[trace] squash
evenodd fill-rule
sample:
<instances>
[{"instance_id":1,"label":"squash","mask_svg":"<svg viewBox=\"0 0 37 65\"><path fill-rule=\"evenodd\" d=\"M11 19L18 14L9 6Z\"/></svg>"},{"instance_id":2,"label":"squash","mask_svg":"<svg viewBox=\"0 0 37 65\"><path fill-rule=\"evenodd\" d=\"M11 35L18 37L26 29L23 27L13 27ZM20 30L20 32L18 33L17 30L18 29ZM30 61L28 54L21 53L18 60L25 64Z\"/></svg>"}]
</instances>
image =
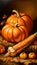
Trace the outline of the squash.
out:
<instances>
[{"instance_id":1,"label":"squash","mask_svg":"<svg viewBox=\"0 0 37 65\"><path fill-rule=\"evenodd\" d=\"M27 58L27 54L23 52L24 53L20 53L20 58L22 59L26 59Z\"/></svg>"},{"instance_id":2,"label":"squash","mask_svg":"<svg viewBox=\"0 0 37 65\"><path fill-rule=\"evenodd\" d=\"M25 21L25 25L26 24L29 31L30 32L32 30L33 26L33 21L30 16L24 13L20 13L21 18Z\"/></svg>"},{"instance_id":3,"label":"squash","mask_svg":"<svg viewBox=\"0 0 37 65\"><path fill-rule=\"evenodd\" d=\"M34 52L30 52L28 55L28 57L32 59L36 58L36 54Z\"/></svg>"},{"instance_id":4,"label":"squash","mask_svg":"<svg viewBox=\"0 0 37 65\"><path fill-rule=\"evenodd\" d=\"M5 25L2 30L2 36L8 41L14 42L18 42L24 39L28 36L28 31L25 26L17 26L19 27L16 26L14 27L10 25Z\"/></svg>"}]
</instances>

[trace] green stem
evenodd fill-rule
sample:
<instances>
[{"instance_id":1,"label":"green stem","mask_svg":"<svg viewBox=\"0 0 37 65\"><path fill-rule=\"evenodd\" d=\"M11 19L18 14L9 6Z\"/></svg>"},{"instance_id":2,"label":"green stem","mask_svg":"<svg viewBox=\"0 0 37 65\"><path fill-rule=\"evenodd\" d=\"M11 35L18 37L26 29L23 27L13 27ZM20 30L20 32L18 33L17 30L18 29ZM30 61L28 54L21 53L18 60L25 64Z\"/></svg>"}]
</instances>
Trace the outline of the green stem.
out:
<instances>
[{"instance_id":1,"label":"green stem","mask_svg":"<svg viewBox=\"0 0 37 65\"><path fill-rule=\"evenodd\" d=\"M20 17L20 13L19 15L18 11L14 10L11 11L17 14L17 17Z\"/></svg>"}]
</instances>

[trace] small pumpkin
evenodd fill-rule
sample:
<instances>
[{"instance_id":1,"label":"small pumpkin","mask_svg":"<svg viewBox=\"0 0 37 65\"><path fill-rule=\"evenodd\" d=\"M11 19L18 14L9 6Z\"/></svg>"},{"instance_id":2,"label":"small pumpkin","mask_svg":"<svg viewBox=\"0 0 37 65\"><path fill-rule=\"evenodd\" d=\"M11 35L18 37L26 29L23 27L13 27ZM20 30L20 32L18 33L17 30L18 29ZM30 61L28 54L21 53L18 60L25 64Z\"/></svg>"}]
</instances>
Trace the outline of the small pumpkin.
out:
<instances>
[{"instance_id":1,"label":"small pumpkin","mask_svg":"<svg viewBox=\"0 0 37 65\"><path fill-rule=\"evenodd\" d=\"M22 40L28 36L28 31L25 26L16 26L14 27L10 25L5 25L2 30L2 36L8 41L14 42L18 42Z\"/></svg>"},{"instance_id":2,"label":"small pumpkin","mask_svg":"<svg viewBox=\"0 0 37 65\"><path fill-rule=\"evenodd\" d=\"M2 45L0 45L0 54L1 54L5 52L5 47Z\"/></svg>"},{"instance_id":3,"label":"small pumpkin","mask_svg":"<svg viewBox=\"0 0 37 65\"><path fill-rule=\"evenodd\" d=\"M20 54L20 58L22 59L26 59L27 58L27 54L23 52L23 53Z\"/></svg>"},{"instance_id":4,"label":"small pumpkin","mask_svg":"<svg viewBox=\"0 0 37 65\"><path fill-rule=\"evenodd\" d=\"M36 58L36 54L34 52L30 52L28 56L28 57L32 59Z\"/></svg>"}]
</instances>

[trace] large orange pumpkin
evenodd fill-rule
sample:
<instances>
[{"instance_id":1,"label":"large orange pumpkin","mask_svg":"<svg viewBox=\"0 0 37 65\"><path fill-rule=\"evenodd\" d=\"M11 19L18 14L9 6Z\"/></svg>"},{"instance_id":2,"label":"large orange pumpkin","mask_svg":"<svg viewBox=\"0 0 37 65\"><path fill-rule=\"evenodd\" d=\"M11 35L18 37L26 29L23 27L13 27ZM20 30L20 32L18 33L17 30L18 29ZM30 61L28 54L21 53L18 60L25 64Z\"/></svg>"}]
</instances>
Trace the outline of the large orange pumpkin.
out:
<instances>
[{"instance_id":1,"label":"large orange pumpkin","mask_svg":"<svg viewBox=\"0 0 37 65\"><path fill-rule=\"evenodd\" d=\"M28 36L28 31L25 26L16 26L14 27L10 25L5 25L2 30L2 36L8 41L14 42L18 42L24 39Z\"/></svg>"}]
</instances>

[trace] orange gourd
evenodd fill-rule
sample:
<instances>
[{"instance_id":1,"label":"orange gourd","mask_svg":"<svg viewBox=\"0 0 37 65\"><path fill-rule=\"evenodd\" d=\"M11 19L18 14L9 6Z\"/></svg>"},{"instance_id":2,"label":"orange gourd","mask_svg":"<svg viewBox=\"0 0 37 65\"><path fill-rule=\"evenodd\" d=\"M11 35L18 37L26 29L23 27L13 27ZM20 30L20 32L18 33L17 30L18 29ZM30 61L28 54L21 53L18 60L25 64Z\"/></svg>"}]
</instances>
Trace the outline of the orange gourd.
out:
<instances>
[{"instance_id":1,"label":"orange gourd","mask_svg":"<svg viewBox=\"0 0 37 65\"><path fill-rule=\"evenodd\" d=\"M10 25L5 25L2 30L2 36L8 41L14 42L18 42L24 39L28 36L28 32L25 26L20 26L16 27L18 26L14 27Z\"/></svg>"},{"instance_id":2,"label":"orange gourd","mask_svg":"<svg viewBox=\"0 0 37 65\"><path fill-rule=\"evenodd\" d=\"M13 12L17 13L13 15L12 15L7 19L6 24L3 28L2 31L2 36L8 41L15 42L19 42L25 39L28 35L32 28L31 27L29 22L32 22L30 18L28 19L27 20L27 21L22 18L15 9L14 11L13 9Z\"/></svg>"},{"instance_id":3,"label":"orange gourd","mask_svg":"<svg viewBox=\"0 0 37 65\"><path fill-rule=\"evenodd\" d=\"M22 59L26 59L27 58L27 54L23 52L23 53L20 54L20 58Z\"/></svg>"},{"instance_id":4,"label":"orange gourd","mask_svg":"<svg viewBox=\"0 0 37 65\"><path fill-rule=\"evenodd\" d=\"M32 30L33 26L33 22L30 16L24 13L20 13L21 18L25 21L25 23L27 26L29 32Z\"/></svg>"},{"instance_id":5,"label":"orange gourd","mask_svg":"<svg viewBox=\"0 0 37 65\"><path fill-rule=\"evenodd\" d=\"M30 52L28 55L28 57L32 59L36 58L36 54L34 52Z\"/></svg>"}]
</instances>

